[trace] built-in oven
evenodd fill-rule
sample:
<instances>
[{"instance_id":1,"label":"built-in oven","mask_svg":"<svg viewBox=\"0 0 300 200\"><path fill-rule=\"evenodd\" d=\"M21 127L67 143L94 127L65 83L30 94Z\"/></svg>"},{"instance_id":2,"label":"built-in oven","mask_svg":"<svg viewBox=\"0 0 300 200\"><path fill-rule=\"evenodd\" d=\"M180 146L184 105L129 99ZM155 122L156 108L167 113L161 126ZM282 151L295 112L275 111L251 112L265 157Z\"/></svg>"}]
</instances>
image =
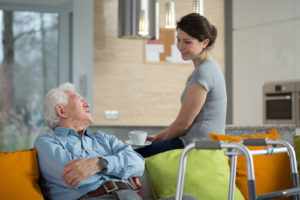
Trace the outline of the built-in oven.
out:
<instances>
[{"instance_id":1,"label":"built-in oven","mask_svg":"<svg viewBox=\"0 0 300 200\"><path fill-rule=\"evenodd\" d=\"M299 112L299 98L300 94L296 90L300 85L295 82L278 82L276 83L265 83L263 87L263 122L266 124L292 124L300 126L299 119L300 119Z\"/></svg>"}]
</instances>

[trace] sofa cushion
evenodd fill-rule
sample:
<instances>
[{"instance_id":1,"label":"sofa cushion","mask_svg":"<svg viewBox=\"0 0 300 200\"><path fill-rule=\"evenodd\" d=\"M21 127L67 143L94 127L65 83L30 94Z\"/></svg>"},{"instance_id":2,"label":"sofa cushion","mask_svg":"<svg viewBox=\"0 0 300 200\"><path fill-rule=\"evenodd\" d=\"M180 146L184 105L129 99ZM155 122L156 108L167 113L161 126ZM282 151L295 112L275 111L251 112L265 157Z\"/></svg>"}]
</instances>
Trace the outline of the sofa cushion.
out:
<instances>
[{"instance_id":1,"label":"sofa cushion","mask_svg":"<svg viewBox=\"0 0 300 200\"><path fill-rule=\"evenodd\" d=\"M40 200L44 199L41 192L40 188L38 184L39 174L39 170L37 158L35 149L29 149L27 150L11 152L7 153L8 152L0 152L0 195L1 199L20 200L18 199L27 200Z\"/></svg>"},{"instance_id":2,"label":"sofa cushion","mask_svg":"<svg viewBox=\"0 0 300 200\"><path fill-rule=\"evenodd\" d=\"M297 162L298 174L300 170L300 135L296 135L296 137L295 135L293 139L294 141L294 148L296 156ZM300 175L299 177L299 182L300 180Z\"/></svg>"},{"instance_id":3,"label":"sofa cushion","mask_svg":"<svg viewBox=\"0 0 300 200\"><path fill-rule=\"evenodd\" d=\"M153 197L151 189L147 175L146 171L144 171L143 175L140 177L138 177L141 184L141 189L142 199L145 200L153 200Z\"/></svg>"},{"instance_id":4,"label":"sofa cushion","mask_svg":"<svg viewBox=\"0 0 300 200\"><path fill-rule=\"evenodd\" d=\"M263 155L254 156L253 158L255 178L256 182L256 194L262 194L272 192L285 189L292 187L291 178L291 173L290 169L289 158L285 152L281 154L276 154L267 156ZM210 134L210 138L213 140L219 140L231 142L238 142L246 138L261 138L276 139L280 139L280 137L274 128L264 134L258 134L238 136L233 136L214 134ZM246 199L248 199L247 176L247 168L246 161L244 156L238 156L237 163L236 184ZM259 147L249 146L248 148L252 150L263 149L266 147ZM293 198L289 197L288 200Z\"/></svg>"},{"instance_id":5,"label":"sofa cushion","mask_svg":"<svg viewBox=\"0 0 300 200\"><path fill-rule=\"evenodd\" d=\"M188 153L183 193L191 195L199 199L214 199L223 200L228 199L229 179L229 173L228 158L224 155L224 151L220 150L193 150ZM177 149L155 155L146 159L146 170L152 191L155 199L166 198L176 195L177 176L182 149ZM236 187L235 192L235 199L244 199L240 192Z\"/></svg>"}]
</instances>

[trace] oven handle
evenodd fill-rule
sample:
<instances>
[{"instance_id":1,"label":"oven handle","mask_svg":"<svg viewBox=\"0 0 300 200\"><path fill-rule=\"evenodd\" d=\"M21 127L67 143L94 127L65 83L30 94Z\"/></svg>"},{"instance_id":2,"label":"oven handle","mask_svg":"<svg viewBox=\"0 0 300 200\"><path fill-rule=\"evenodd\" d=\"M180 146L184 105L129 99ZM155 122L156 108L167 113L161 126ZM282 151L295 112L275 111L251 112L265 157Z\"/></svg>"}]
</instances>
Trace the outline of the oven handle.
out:
<instances>
[{"instance_id":1,"label":"oven handle","mask_svg":"<svg viewBox=\"0 0 300 200\"><path fill-rule=\"evenodd\" d=\"M265 97L265 100L290 100L291 98L291 96L290 95L287 95L283 96L271 96Z\"/></svg>"}]
</instances>

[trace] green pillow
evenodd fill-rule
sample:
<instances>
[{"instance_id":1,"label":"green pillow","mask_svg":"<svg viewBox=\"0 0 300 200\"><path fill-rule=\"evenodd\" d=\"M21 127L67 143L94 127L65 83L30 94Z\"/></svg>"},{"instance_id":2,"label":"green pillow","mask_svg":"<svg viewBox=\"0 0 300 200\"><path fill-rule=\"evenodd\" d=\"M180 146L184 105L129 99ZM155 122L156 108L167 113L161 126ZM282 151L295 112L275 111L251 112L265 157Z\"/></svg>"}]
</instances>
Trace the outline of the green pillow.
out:
<instances>
[{"instance_id":1,"label":"green pillow","mask_svg":"<svg viewBox=\"0 0 300 200\"><path fill-rule=\"evenodd\" d=\"M297 136L294 136L294 148L296 156L297 163L298 173L300 170L300 137L299 135L295 135ZM299 182L300 180L300 175L299 177Z\"/></svg>"},{"instance_id":2,"label":"green pillow","mask_svg":"<svg viewBox=\"0 0 300 200\"><path fill-rule=\"evenodd\" d=\"M187 158L187 162L185 174L185 179L183 191L183 194L188 194L200 199L210 199L227 200L228 196L230 171L228 163L228 157L225 155L223 150L194 150L190 151ZM175 149L177 150L168 151L145 159L146 161L146 170L154 198L156 199L165 198L176 195L176 189L180 157L181 155L182 149ZM239 190L235 186L235 200L239 200L244 199Z\"/></svg>"}]
</instances>

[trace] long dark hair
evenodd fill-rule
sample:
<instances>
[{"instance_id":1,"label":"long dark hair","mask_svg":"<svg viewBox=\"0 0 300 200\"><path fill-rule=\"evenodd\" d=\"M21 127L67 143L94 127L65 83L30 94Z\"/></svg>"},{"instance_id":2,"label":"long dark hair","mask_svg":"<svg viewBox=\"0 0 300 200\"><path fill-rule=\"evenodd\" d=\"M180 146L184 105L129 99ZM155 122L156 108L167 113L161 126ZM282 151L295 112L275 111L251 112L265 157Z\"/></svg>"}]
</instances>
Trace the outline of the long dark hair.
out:
<instances>
[{"instance_id":1,"label":"long dark hair","mask_svg":"<svg viewBox=\"0 0 300 200\"><path fill-rule=\"evenodd\" d=\"M180 29L187 33L189 35L197 39L201 42L206 39L209 39L210 41L206 48L212 47L214 43L217 36L217 31L216 27L209 22L205 17L197 13L191 13L181 18L177 23L177 25L176 30Z\"/></svg>"}]
</instances>

